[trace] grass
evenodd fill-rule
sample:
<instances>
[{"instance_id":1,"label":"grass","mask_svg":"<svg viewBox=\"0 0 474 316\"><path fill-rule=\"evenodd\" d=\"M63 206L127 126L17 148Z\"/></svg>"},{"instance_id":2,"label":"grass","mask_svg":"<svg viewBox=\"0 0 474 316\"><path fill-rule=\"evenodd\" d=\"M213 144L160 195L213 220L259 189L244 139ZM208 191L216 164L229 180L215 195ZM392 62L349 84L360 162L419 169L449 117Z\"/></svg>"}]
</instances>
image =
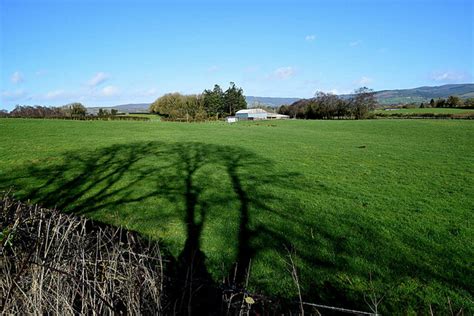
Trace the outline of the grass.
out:
<instances>
[{"instance_id":1,"label":"grass","mask_svg":"<svg viewBox=\"0 0 474 316\"><path fill-rule=\"evenodd\" d=\"M141 117L148 118L153 121L158 121L160 120L160 116L155 114L151 114L146 113L142 114L127 114L124 116L137 117Z\"/></svg>"},{"instance_id":2,"label":"grass","mask_svg":"<svg viewBox=\"0 0 474 316\"><path fill-rule=\"evenodd\" d=\"M473 262L474 156L474 122L452 120L286 121L223 123L121 122L2 119L0 123L0 188L14 187L18 198L39 202L134 230L161 241L173 257L179 257L193 237L206 257L206 267L215 281L230 273L235 261L245 264L252 258L250 290L291 300L298 296L288 269L288 248L293 252L305 301L369 310L363 299L373 293L384 296L379 311L386 314L428 314L431 307L435 313L445 314L462 308L468 314L473 312Z\"/></svg>"},{"instance_id":3,"label":"grass","mask_svg":"<svg viewBox=\"0 0 474 316\"><path fill-rule=\"evenodd\" d=\"M474 113L474 109L467 109L447 108L415 108L411 109L401 109L389 111L383 110L377 110L374 112L379 113L389 114L400 113L406 114L417 113L424 113L445 114L455 114Z\"/></svg>"}]
</instances>

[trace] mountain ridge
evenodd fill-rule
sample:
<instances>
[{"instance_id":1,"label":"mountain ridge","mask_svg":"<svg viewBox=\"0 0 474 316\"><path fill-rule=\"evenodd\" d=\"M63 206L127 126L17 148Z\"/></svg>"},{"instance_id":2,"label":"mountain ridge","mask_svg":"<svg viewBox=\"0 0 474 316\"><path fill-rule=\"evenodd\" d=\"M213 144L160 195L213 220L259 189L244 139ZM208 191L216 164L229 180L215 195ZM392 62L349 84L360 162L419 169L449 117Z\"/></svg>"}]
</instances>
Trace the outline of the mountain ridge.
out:
<instances>
[{"instance_id":1,"label":"mountain ridge","mask_svg":"<svg viewBox=\"0 0 474 316\"><path fill-rule=\"evenodd\" d=\"M415 102L429 102L431 98L435 99L440 98L446 98L451 95L455 95L464 98L474 98L474 83L466 83L462 84L448 84L437 86L424 86L406 89L389 89L376 91L375 95L381 105L400 104L405 104ZM246 96L246 100L249 107L257 107L261 106L274 107L291 104L303 98L287 97L272 97ZM132 103L113 106L101 107L96 106L87 108L90 113L96 113L100 108L107 109L116 109L121 112L129 113L139 112L143 113L148 112L148 108L151 103ZM354 94L344 94L340 97L349 98Z\"/></svg>"}]
</instances>

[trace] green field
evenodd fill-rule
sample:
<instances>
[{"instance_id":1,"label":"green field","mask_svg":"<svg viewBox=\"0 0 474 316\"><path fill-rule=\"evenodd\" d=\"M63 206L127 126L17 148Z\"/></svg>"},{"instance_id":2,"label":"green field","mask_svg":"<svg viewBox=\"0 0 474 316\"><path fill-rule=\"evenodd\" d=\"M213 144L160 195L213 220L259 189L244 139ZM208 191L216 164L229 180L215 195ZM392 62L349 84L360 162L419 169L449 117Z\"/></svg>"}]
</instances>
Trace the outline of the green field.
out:
<instances>
[{"instance_id":1,"label":"green field","mask_svg":"<svg viewBox=\"0 0 474 316\"><path fill-rule=\"evenodd\" d=\"M377 110L374 112L378 113L391 114L400 113L407 114L416 113L424 113L445 114L457 114L474 113L474 109L468 109L446 108L417 108L407 109L401 108L403 109L393 110Z\"/></svg>"},{"instance_id":2,"label":"green field","mask_svg":"<svg viewBox=\"0 0 474 316\"><path fill-rule=\"evenodd\" d=\"M194 235L200 237L200 247L206 256L206 266L215 281L228 274L234 262L251 260L250 287L253 292L295 300L297 292L288 269L288 249L294 256L305 301L369 310L363 297L375 293L383 298L380 307L381 314L429 314L430 305L435 314L448 314L451 310L474 314L473 295L474 230L473 226L474 194L474 122L458 120L270 121L229 124L223 123L198 123L34 120L20 119L0 119L0 188L14 188L17 197L85 215L105 222L123 226L160 240L171 256L178 257L190 236L189 215L193 215L192 226Z\"/></svg>"},{"instance_id":3,"label":"green field","mask_svg":"<svg viewBox=\"0 0 474 316\"><path fill-rule=\"evenodd\" d=\"M158 121L160 120L160 116L155 114L150 114L144 113L146 114L127 114L122 116L131 117L135 117L148 118L153 121Z\"/></svg>"}]
</instances>

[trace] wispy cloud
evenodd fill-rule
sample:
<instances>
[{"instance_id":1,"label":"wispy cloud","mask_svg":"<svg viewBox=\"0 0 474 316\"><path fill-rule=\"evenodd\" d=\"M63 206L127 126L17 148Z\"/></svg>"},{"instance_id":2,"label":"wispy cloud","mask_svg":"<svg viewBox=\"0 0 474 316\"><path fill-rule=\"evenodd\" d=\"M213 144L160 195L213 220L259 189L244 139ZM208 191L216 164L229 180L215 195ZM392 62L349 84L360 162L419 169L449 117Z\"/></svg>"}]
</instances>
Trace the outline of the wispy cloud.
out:
<instances>
[{"instance_id":1,"label":"wispy cloud","mask_svg":"<svg viewBox=\"0 0 474 316\"><path fill-rule=\"evenodd\" d=\"M363 76L361 77L354 82L354 83L358 85L363 86L367 85L373 82L373 79L369 77L365 76Z\"/></svg>"},{"instance_id":2,"label":"wispy cloud","mask_svg":"<svg viewBox=\"0 0 474 316\"><path fill-rule=\"evenodd\" d=\"M317 37L313 34L309 35L306 35L305 40L309 42L311 42L315 40L316 38Z\"/></svg>"},{"instance_id":3,"label":"wispy cloud","mask_svg":"<svg viewBox=\"0 0 474 316\"><path fill-rule=\"evenodd\" d=\"M12 74L11 78L11 82L15 84L18 84L24 81L24 78L21 72L17 71L16 71Z\"/></svg>"},{"instance_id":4,"label":"wispy cloud","mask_svg":"<svg viewBox=\"0 0 474 316\"><path fill-rule=\"evenodd\" d=\"M97 72L93 77L88 80L86 84L91 87L96 87L101 84L108 80L110 77L109 75L103 72Z\"/></svg>"},{"instance_id":5,"label":"wispy cloud","mask_svg":"<svg viewBox=\"0 0 474 316\"><path fill-rule=\"evenodd\" d=\"M120 90L115 86L109 85L100 90L99 96L108 97L117 96L119 93L120 95Z\"/></svg>"},{"instance_id":6,"label":"wispy cloud","mask_svg":"<svg viewBox=\"0 0 474 316\"><path fill-rule=\"evenodd\" d=\"M358 46L363 42L360 40L355 40L357 41L353 41L349 43L350 48L351 47L355 47Z\"/></svg>"},{"instance_id":7,"label":"wispy cloud","mask_svg":"<svg viewBox=\"0 0 474 316\"><path fill-rule=\"evenodd\" d=\"M275 79L283 80L288 79L294 76L296 72L297 71L293 68L295 67L288 66L286 67L282 67L278 68L272 73L271 77Z\"/></svg>"},{"instance_id":8,"label":"wispy cloud","mask_svg":"<svg viewBox=\"0 0 474 316\"><path fill-rule=\"evenodd\" d=\"M352 90L348 89L333 88L329 88L327 89L317 90L317 92L315 94L316 96L318 91L319 91L332 94L337 95L349 94L352 93Z\"/></svg>"},{"instance_id":9,"label":"wispy cloud","mask_svg":"<svg viewBox=\"0 0 474 316\"><path fill-rule=\"evenodd\" d=\"M438 82L453 82L466 80L470 78L469 74L465 72L449 71L445 71L441 72L433 72L430 77L430 79L431 79Z\"/></svg>"},{"instance_id":10,"label":"wispy cloud","mask_svg":"<svg viewBox=\"0 0 474 316\"><path fill-rule=\"evenodd\" d=\"M28 95L28 94L25 90L21 89L17 89L19 90L7 91L2 91L1 96L2 101L7 102L11 101L15 101L26 98Z\"/></svg>"},{"instance_id":11,"label":"wispy cloud","mask_svg":"<svg viewBox=\"0 0 474 316\"><path fill-rule=\"evenodd\" d=\"M65 98L71 97L71 94L68 93L63 90L54 90L46 93L43 97L46 100L59 100Z\"/></svg>"}]
</instances>

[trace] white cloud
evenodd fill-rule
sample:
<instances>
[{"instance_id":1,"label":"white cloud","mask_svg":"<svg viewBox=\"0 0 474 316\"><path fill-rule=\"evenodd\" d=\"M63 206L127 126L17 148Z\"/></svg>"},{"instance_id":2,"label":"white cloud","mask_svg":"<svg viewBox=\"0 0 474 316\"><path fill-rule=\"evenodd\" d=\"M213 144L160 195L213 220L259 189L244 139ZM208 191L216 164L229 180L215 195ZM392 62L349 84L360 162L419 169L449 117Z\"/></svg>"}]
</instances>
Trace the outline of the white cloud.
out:
<instances>
[{"instance_id":1,"label":"white cloud","mask_svg":"<svg viewBox=\"0 0 474 316\"><path fill-rule=\"evenodd\" d=\"M28 93L25 91L21 89L17 90L11 91L2 91L1 96L2 100L5 101L14 101L22 99L26 97L27 97Z\"/></svg>"},{"instance_id":2,"label":"white cloud","mask_svg":"<svg viewBox=\"0 0 474 316\"><path fill-rule=\"evenodd\" d=\"M63 90L55 90L53 91L47 92L43 97L44 99L49 100L55 100L67 97L70 95Z\"/></svg>"},{"instance_id":3,"label":"white cloud","mask_svg":"<svg viewBox=\"0 0 474 316\"><path fill-rule=\"evenodd\" d=\"M349 43L350 48L351 47L355 47L361 44L361 41L359 40L355 40L357 41L353 41Z\"/></svg>"},{"instance_id":4,"label":"white cloud","mask_svg":"<svg viewBox=\"0 0 474 316\"><path fill-rule=\"evenodd\" d=\"M323 91L330 94L339 95L349 94L353 92L352 91L348 89L328 88L330 89L321 90L319 91Z\"/></svg>"},{"instance_id":5,"label":"white cloud","mask_svg":"<svg viewBox=\"0 0 474 316\"><path fill-rule=\"evenodd\" d=\"M436 72L432 73L431 78L433 80L439 82L446 82L461 81L466 80L470 77L467 73L461 72L449 71L445 71L443 72Z\"/></svg>"},{"instance_id":6,"label":"white cloud","mask_svg":"<svg viewBox=\"0 0 474 316\"><path fill-rule=\"evenodd\" d=\"M109 97L118 95L120 92L120 91L117 87L109 85L100 90L100 96Z\"/></svg>"},{"instance_id":7,"label":"white cloud","mask_svg":"<svg viewBox=\"0 0 474 316\"><path fill-rule=\"evenodd\" d=\"M373 82L373 79L366 76L362 76L362 77L355 81L355 83L362 86L367 85Z\"/></svg>"},{"instance_id":8,"label":"white cloud","mask_svg":"<svg viewBox=\"0 0 474 316\"><path fill-rule=\"evenodd\" d=\"M308 34L305 38L306 41L310 42L315 40L316 38L317 37L313 34L309 35Z\"/></svg>"},{"instance_id":9,"label":"white cloud","mask_svg":"<svg viewBox=\"0 0 474 316\"><path fill-rule=\"evenodd\" d=\"M24 78L21 72L17 71L16 71L12 74L11 78L11 82L15 84L18 84L24 81Z\"/></svg>"},{"instance_id":10,"label":"white cloud","mask_svg":"<svg viewBox=\"0 0 474 316\"><path fill-rule=\"evenodd\" d=\"M275 70L272 75L271 77L276 79L283 80L287 79L294 76L296 72L294 68L290 66L286 66L288 67L281 67Z\"/></svg>"},{"instance_id":11,"label":"white cloud","mask_svg":"<svg viewBox=\"0 0 474 316\"><path fill-rule=\"evenodd\" d=\"M91 87L95 87L103 83L107 80L108 80L110 76L107 74L103 72L97 72L92 78L87 81L87 85Z\"/></svg>"}]
</instances>

